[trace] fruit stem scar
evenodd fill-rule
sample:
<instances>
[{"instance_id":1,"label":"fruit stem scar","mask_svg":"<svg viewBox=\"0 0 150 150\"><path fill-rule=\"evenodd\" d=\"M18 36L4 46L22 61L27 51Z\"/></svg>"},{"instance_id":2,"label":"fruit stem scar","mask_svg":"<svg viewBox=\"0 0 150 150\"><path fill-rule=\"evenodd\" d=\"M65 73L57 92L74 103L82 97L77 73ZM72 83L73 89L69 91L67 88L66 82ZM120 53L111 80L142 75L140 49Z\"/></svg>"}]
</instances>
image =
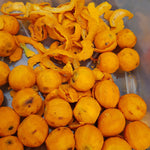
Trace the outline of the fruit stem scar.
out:
<instances>
[{"instance_id":1,"label":"fruit stem scar","mask_svg":"<svg viewBox=\"0 0 150 150\"><path fill-rule=\"evenodd\" d=\"M10 130L14 129L13 128L13 126L11 126L7 129Z\"/></svg>"},{"instance_id":2,"label":"fruit stem scar","mask_svg":"<svg viewBox=\"0 0 150 150\"><path fill-rule=\"evenodd\" d=\"M8 144L12 144L12 141L10 140L7 141Z\"/></svg>"},{"instance_id":3,"label":"fruit stem scar","mask_svg":"<svg viewBox=\"0 0 150 150\"><path fill-rule=\"evenodd\" d=\"M31 103L32 103L34 98L32 97L30 98L25 101L25 105L27 105Z\"/></svg>"}]
</instances>

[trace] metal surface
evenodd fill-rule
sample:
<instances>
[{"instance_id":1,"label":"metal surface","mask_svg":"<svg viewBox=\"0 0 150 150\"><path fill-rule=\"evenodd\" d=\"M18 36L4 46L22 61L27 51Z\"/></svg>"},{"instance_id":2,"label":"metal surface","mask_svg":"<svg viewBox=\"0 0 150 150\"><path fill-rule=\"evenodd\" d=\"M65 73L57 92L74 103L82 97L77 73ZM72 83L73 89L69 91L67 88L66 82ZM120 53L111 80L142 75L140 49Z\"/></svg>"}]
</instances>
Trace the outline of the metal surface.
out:
<instances>
[{"instance_id":1,"label":"metal surface","mask_svg":"<svg viewBox=\"0 0 150 150\"><path fill-rule=\"evenodd\" d=\"M130 28L135 34L137 37L137 43L134 49L135 49L139 52L141 60L140 66L134 71L130 73L116 72L113 76L115 82L119 87L121 94L122 95L128 93L135 93L139 95L146 101L148 108L146 116L142 120L150 126L150 26L149 28L150 20L150 1L148 0L108 0L112 5L114 9L118 8L122 8L127 9L133 13L134 15L133 19L129 20L126 21L126 27ZM12 99L10 95L9 96L9 91L4 89L5 93L5 101L3 105L6 105L11 107L11 101ZM15 63L9 65L11 69L15 66L22 64L26 64L27 60L27 59L24 54L22 60L19 61ZM57 6L58 4L66 2L65 0L45 0L46 2L50 2L53 6ZM29 34L28 30L24 27L22 23L20 22L21 27L20 32L20 34L23 34L29 36ZM26 148L26 150L45 150L45 146L42 145L40 148ZM97 4L99 4L104 1L98 0L92 0ZM43 2L43 0L30 0L30 2ZM0 2L0 6L5 2L7 2L7 0L1 0ZM86 3L91 2L91 0L86 0ZM2 60L8 62L7 58ZM84 65L90 65L89 61L88 63ZM34 48L30 46L29 46L32 50ZM11 0L14 1L20 1L18 0ZM28 1L24 0L22 1L26 2Z\"/></svg>"}]
</instances>

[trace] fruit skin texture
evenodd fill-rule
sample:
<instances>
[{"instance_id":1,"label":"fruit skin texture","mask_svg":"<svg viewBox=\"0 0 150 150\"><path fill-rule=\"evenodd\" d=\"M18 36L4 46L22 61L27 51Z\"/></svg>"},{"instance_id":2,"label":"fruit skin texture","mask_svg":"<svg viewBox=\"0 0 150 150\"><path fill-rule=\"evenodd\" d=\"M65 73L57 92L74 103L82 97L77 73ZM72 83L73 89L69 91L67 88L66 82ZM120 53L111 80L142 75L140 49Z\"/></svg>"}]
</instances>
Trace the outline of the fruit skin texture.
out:
<instances>
[{"instance_id":1,"label":"fruit skin texture","mask_svg":"<svg viewBox=\"0 0 150 150\"><path fill-rule=\"evenodd\" d=\"M120 96L120 94L118 86L113 82L109 80L105 80L98 82L95 88L95 97L100 104L101 105L106 108L111 108L116 107L117 103L118 104Z\"/></svg>"},{"instance_id":2,"label":"fruit skin texture","mask_svg":"<svg viewBox=\"0 0 150 150\"><path fill-rule=\"evenodd\" d=\"M77 128L75 132L75 133L76 149L79 150L99 150L101 149L104 142L104 140L101 132L98 128L93 125L84 125L82 126Z\"/></svg>"},{"instance_id":3,"label":"fruit skin texture","mask_svg":"<svg viewBox=\"0 0 150 150\"><path fill-rule=\"evenodd\" d=\"M123 49L117 54L119 59L119 68L124 71L128 72L133 70L137 68L139 66L140 62L140 57L137 51L133 49L129 48L125 48Z\"/></svg>"},{"instance_id":4,"label":"fruit skin texture","mask_svg":"<svg viewBox=\"0 0 150 150\"><path fill-rule=\"evenodd\" d=\"M125 29L121 30L119 33L118 31L117 38L117 44L118 44L120 48L133 48L135 46L137 39L134 33L129 29Z\"/></svg>"},{"instance_id":5,"label":"fruit skin texture","mask_svg":"<svg viewBox=\"0 0 150 150\"><path fill-rule=\"evenodd\" d=\"M18 139L16 136L8 136L0 138L0 150L24 150L24 146L23 145Z\"/></svg>"},{"instance_id":6,"label":"fruit skin texture","mask_svg":"<svg viewBox=\"0 0 150 150\"><path fill-rule=\"evenodd\" d=\"M32 88L27 88L23 89L17 92L14 97L12 101L12 106L17 113L21 116L28 116L28 115L37 113L40 109L42 105L42 98L37 94L39 93L35 92Z\"/></svg>"},{"instance_id":7,"label":"fruit skin texture","mask_svg":"<svg viewBox=\"0 0 150 150\"><path fill-rule=\"evenodd\" d=\"M5 107L7 106L3 107L0 107L0 123L1 121L0 126L0 136L4 136L13 135L15 133L16 133L17 130L20 122L20 118L19 116L14 110L9 107Z\"/></svg>"},{"instance_id":8,"label":"fruit skin texture","mask_svg":"<svg viewBox=\"0 0 150 150\"><path fill-rule=\"evenodd\" d=\"M130 144L133 149L140 150L144 150L150 147L150 128L144 123L140 121L133 121L135 122L131 122L128 124L127 125L125 129L124 134L125 138L129 144Z\"/></svg>"},{"instance_id":9,"label":"fruit skin texture","mask_svg":"<svg viewBox=\"0 0 150 150\"><path fill-rule=\"evenodd\" d=\"M66 101L60 98L56 98L52 99L46 103L45 111L44 113L44 117L47 122L51 127L55 127L66 126L72 119L73 114L72 109L69 103Z\"/></svg>"},{"instance_id":10,"label":"fruit skin texture","mask_svg":"<svg viewBox=\"0 0 150 150\"><path fill-rule=\"evenodd\" d=\"M103 135L104 136L106 137L118 135L119 134L124 130L126 121L125 122L125 118L123 114L119 109L114 108L111 108L104 110L101 114L98 119L98 127L101 131Z\"/></svg>"},{"instance_id":11,"label":"fruit skin texture","mask_svg":"<svg viewBox=\"0 0 150 150\"><path fill-rule=\"evenodd\" d=\"M48 134L48 127L47 123L43 118L38 115L30 115L24 119L21 123L18 128L18 130L17 134L19 139L23 144L24 145L28 147L37 147L43 144L46 139L46 138Z\"/></svg>"},{"instance_id":12,"label":"fruit skin texture","mask_svg":"<svg viewBox=\"0 0 150 150\"><path fill-rule=\"evenodd\" d=\"M0 56L2 57L6 57L11 55L15 50L17 48L15 40L13 36L9 33L5 31L0 31Z\"/></svg>"},{"instance_id":13,"label":"fruit skin texture","mask_svg":"<svg viewBox=\"0 0 150 150\"><path fill-rule=\"evenodd\" d=\"M94 124L96 121L99 115L101 110L101 106L99 104L94 98L90 97L82 97L77 103L73 111L74 115L78 122L81 122Z\"/></svg>"},{"instance_id":14,"label":"fruit skin texture","mask_svg":"<svg viewBox=\"0 0 150 150\"><path fill-rule=\"evenodd\" d=\"M20 66L17 66L14 68L13 69L10 73L9 76L9 84L12 89L16 90L20 90L24 88L28 88L33 86L34 85L36 81L36 77L34 72L33 69L32 69L28 66L22 65L18 65Z\"/></svg>"},{"instance_id":15,"label":"fruit skin texture","mask_svg":"<svg viewBox=\"0 0 150 150\"><path fill-rule=\"evenodd\" d=\"M46 69L42 71L37 75L37 84L39 88L39 90L43 93L48 93L55 89L59 87L59 86L62 82L62 80L61 76L57 71L50 69Z\"/></svg>"},{"instance_id":16,"label":"fruit skin texture","mask_svg":"<svg viewBox=\"0 0 150 150\"><path fill-rule=\"evenodd\" d=\"M67 127L59 127L51 131L47 138L45 143L46 143L47 150L61 150L59 149L64 150L74 150L75 146L75 141L73 132Z\"/></svg>"},{"instance_id":17,"label":"fruit skin texture","mask_svg":"<svg viewBox=\"0 0 150 150\"><path fill-rule=\"evenodd\" d=\"M80 67L75 70L74 71L73 75L70 81L71 86L77 90L78 91L86 91L90 90L93 86L95 82L95 76L92 70L87 67Z\"/></svg>"},{"instance_id":18,"label":"fruit skin texture","mask_svg":"<svg viewBox=\"0 0 150 150\"><path fill-rule=\"evenodd\" d=\"M117 46L116 35L112 32L108 30L104 30L104 31L97 33L94 40L94 43L97 49L101 50L101 53L103 49L105 51L103 52L108 51L113 51L116 47Z\"/></svg>"},{"instance_id":19,"label":"fruit skin texture","mask_svg":"<svg viewBox=\"0 0 150 150\"><path fill-rule=\"evenodd\" d=\"M137 120L141 120L144 116L145 115L147 110L147 106L145 102L140 96L133 93L129 94L126 94L120 97L119 104L118 102L118 107L122 112L127 120L133 121Z\"/></svg>"},{"instance_id":20,"label":"fruit skin texture","mask_svg":"<svg viewBox=\"0 0 150 150\"><path fill-rule=\"evenodd\" d=\"M5 62L1 61L0 62L0 71L1 69L0 74L0 86L1 86L5 85L8 81L8 76L10 72L10 68L9 67Z\"/></svg>"},{"instance_id":21,"label":"fruit skin texture","mask_svg":"<svg viewBox=\"0 0 150 150\"><path fill-rule=\"evenodd\" d=\"M4 95L2 90L0 88L0 106L1 106L4 100Z\"/></svg>"},{"instance_id":22,"label":"fruit skin texture","mask_svg":"<svg viewBox=\"0 0 150 150\"><path fill-rule=\"evenodd\" d=\"M100 54L98 58L98 63L96 67L98 68L103 72L109 73L113 73L116 72L119 67L119 61L118 57L115 53L111 52L106 52L101 54Z\"/></svg>"},{"instance_id":23,"label":"fruit skin texture","mask_svg":"<svg viewBox=\"0 0 150 150\"><path fill-rule=\"evenodd\" d=\"M18 33L20 25L19 27L19 23L15 17L6 15L2 15L1 14L0 19L1 17L4 23L4 25L2 30L5 31L9 32L9 33L14 35Z\"/></svg>"},{"instance_id":24,"label":"fruit skin texture","mask_svg":"<svg viewBox=\"0 0 150 150\"><path fill-rule=\"evenodd\" d=\"M111 137L107 139L106 139L103 146L102 150L132 150L131 146L123 139L119 137Z\"/></svg>"}]
</instances>

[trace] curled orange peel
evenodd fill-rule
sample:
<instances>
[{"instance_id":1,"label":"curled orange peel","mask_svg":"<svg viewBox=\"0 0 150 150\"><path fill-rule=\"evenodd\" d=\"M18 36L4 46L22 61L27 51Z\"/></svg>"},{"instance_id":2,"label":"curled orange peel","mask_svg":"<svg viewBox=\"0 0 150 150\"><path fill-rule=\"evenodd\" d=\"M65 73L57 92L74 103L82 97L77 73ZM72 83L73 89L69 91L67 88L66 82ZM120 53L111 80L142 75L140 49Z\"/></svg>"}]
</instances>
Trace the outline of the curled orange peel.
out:
<instances>
[{"instance_id":1,"label":"curled orange peel","mask_svg":"<svg viewBox=\"0 0 150 150\"><path fill-rule=\"evenodd\" d=\"M50 7L48 6L44 7L44 10L51 11L49 12L56 13L63 13L69 11L71 11L75 6L77 0L71 0L69 3L61 5L61 6L54 8L56 7Z\"/></svg>"},{"instance_id":2,"label":"curled orange peel","mask_svg":"<svg viewBox=\"0 0 150 150\"><path fill-rule=\"evenodd\" d=\"M37 54L33 56L28 59L28 66L32 68L37 64L40 62L41 62L42 56L41 54Z\"/></svg>"},{"instance_id":3,"label":"curled orange peel","mask_svg":"<svg viewBox=\"0 0 150 150\"><path fill-rule=\"evenodd\" d=\"M4 27L4 21L2 17L0 17L0 29L1 31Z\"/></svg>"},{"instance_id":4,"label":"curled orange peel","mask_svg":"<svg viewBox=\"0 0 150 150\"><path fill-rule=\"evenodd\" d=\"M117 42L113 42L110 46L104 49L99 49L95 48L94 51L98 53L108 52L112 51L116 48L117 44Z\"/></svg>"},{"instance_id":5,"label":"curled orange peel","mask_svg":"<svg viewBox=\"0 0 150 150\"><path fill-rule=\"evenodd\" d=\"M128 19L131 19L134 15L129 11L125 9L118 9L114 11L110 17L109 22L110 22L110 26L112 27L116 27L122 18L123 19L124 17L128 17Z\"/></svg>"},{"instance_id":6,"label":"curled orange peel","mask_svg":"<svg viewBox=\"0 0 150 150\"><path fill-rule=\"evenodd\" d=\"M124 29L125 25L124 26L124 22L125 21L121 20L117 23L119 24L115 27L111 27L111 31L114 33L117 33L123 29Z\"/></svg>"},{"instance_id":7,"label":"curled orange peel","mask_svg":"<svg viewBox=\"0 0 150 150\"><path fill-rule=\"evenodd\" d=\"M88 59L93 55L94 47L93 43L89 40L84 40L81 42L82 48L81 53L80 51L77 55L76 53L76 58L80 61L84 61Z\"/></svg>"},{"instance_id":8,"label":"curled orange peel","mask_svg":"<svg viewBox=\"0 0 150 150\"><path fill-rule=\"evenodd\" d=\"M9 58L11 62L15 62L21 59L22 57L23 49L21 47L17 47L15 51L12 55L9 56Z\"/></svg>"},{"instance_id":9,"label":"curled orange peel","mask_svg":"<svg viewBox=\"0 0 150 150\"><path fill-rule=\"evenodd\" d=\"M92 2L88 4L87 8L91 17L95 19L96 22L99 22L99 12L97 8L96 10L95 4L96 3Z\"/></svg>"},{"instance_id":10,"label":"curled orange peel","mask_svg":"<svg viewBox=\"0 0 150 150\"><path fill-rule=\"evenodd\" d=\"M47 50L43 45L42 43L35 41L30 37L25 36L21 35L18 35L15 37L17 41L17 43L31 44L39 53L45 53Z\"/></svg>"},{"instance_id":11,"label":"curled orange peel","mask_svg":"<svg viewBox=\"0 0 150 150\"><path fill-rule=\"evenodd\" d=\"M8 2L3 4L1 8L1 12L5 14L12 14L10 13L15 12L11 15L18 15L25 14L26 10L26 8L23 2L14 2L16 3L9 1Z\"/></svg>"},{"instance_id":12,"label":"curled orange peel","mask_svg":"<svg viewBox=\"0 0 150 150\"><path fill-rule=\"evenodd\" d=\"M98 10L99 16L103 15L103 14L112 8L112 5L106 1L102 3L97 6L96 9Z\"/></svg>"}]
</instances>

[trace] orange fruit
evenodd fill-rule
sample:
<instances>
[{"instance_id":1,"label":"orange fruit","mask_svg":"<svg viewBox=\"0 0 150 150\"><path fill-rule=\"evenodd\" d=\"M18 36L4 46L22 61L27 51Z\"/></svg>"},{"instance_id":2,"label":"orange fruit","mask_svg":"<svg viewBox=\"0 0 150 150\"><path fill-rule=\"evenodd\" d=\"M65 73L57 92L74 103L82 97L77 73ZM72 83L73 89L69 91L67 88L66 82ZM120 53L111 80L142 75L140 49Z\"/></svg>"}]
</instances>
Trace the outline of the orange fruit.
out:
<instances>
[{"instance_id":1,"label":"orange fruit","mask_svg":"<svg viewBox=\"0 0 150 150\"><path fill-rule=\"evenodd\" d=\"M14 110L9 107L5 106L6 107L0 107L0 123L1 121L0 126L0 136L6 136L15 134L18 128L20 122L20 118L19 116Z\"/></svg>"},{"instance_id":2,"label":"orange fruit","mask_svg":"<svg viewBox=\"0 0 150 150\"><path fill-rule=\"evenodd\" d=\"M93 125L84 125L82 126L77 128L75 132L75 133L76 149L79 150L91 150L89 149L95 150L99 150L101 149L104 142L103 136L101 132L98 128Z\"/></svg>"},{"instance_id":3,"label":"orange fruit","mask_svg":"<svg viewBox=\"0 0 150 150\"><path fill-rule=\"evenodd\" d=\"M124 29L118 32L117 37L117 42L120 48L133 48L135 46L137 39L135 35L131 30L126 28L127 29Z\"/></svg>"},{"instance_id":4,"label":"orange fruit","mask_svg":"<svg viewBox=\"0 0 150 150\"><path fill-rule=\"evenodd\" d=\"M61 150L59 149L64 150L74 150L75 146L75 141L73 132L67 127L60 127L56 128L50 132L45 142L46 144L47 150Z\"/></svg>"},{"instance_id":5,"label":"orange fruit","mask_svg":"<svg viewBox=\"0 0 150 150\"><path fill-rule=\"evenodd\" d=\"M2 29L4 31L10 32L9 33L14 35L18 33L20 27L19 23L15 17L7 15L0 15L0 19L1 17L4 23L4 25Z\"/></svg>"},{"instance_id":6,"label":"orange fruit","mask_svg":"<svg viewBox=\"0 0 150 150\"><path fill-rule=\"evenodd\" d=\"M78 122L87 123L89 123L94 124L96 121L99 115L101 110L101 106L99 104L94 98L90 97L86 97L88 96L84 97L80 98L80 99L75 106L74 110L73 111L75 117Z\"/></svg>"},{"instance_id":7,"label":"orange fruit","mask_svg":"<svg viewBox=\"0 0 150 150\"><path fill-rule=\"evenodd\" d=\"M72 87L76 89L78 91L86 91L90 90L93 86L95 82L95 76L92 70L87 67L84 67L82 66L74 70L72 78L70 79L70 83Z\"/></svg>"},{"instance_id":8,"label":"orange fruit","mask_svg":"<svg viewBox=\"0 0 150 150\"><path fill-rule=\"evenodd\" d=\"M23 145L18 139L16 136L8 136L0 138L0 150L24 150L24 146Z\"/></svg>"},{"instance_id":9,"label":"orange fruit","mask_svg":"<svg viewBox=\"0 0 150 150\"><path fill-rule=\"evenodd\" d=\"M28 66L22 65L18 65L20 66L17 66L14 68L13 69L10 73L9 76L9 84L12 89L16 90L20 90L24 88L28 88L33 86L34 85L36 81L36 77L34 72L33 69L32 69Z\"/></svg>"},{"instance_id":10,"label":"orange fruit","mask_svg":"<svg viewBox=\"0 0 150 150\"><path fill-rule=\"evenodd\" d=\"M42 70L37 76L37 84L39 88L39 90L43 93L48 93L55 89L59 87L59 86L62 82L62 80L61 76L57 71L50 69L44 69L46 70Z\"/></svg>"},{"instance_id":11,"label":"orange fruit","mask_svg":"<svg viewBox=\"0 0 150 150\"><path fill-rule=\"evenodd\" d=\"M8 81L8 76L10 72L9 66L4 62L2 61L0 61L0 70L2 70L4 71L0 71L0 86L1 86L5 85Z\"/></svg>"},{"instance_id":12,"label":"orange fruit","mask_svg":"<svg viewBox=\"0 0 150 150\"><path fill-rule=\"evenodd\" d=\"M48 127L47 123L41 116L37 115L30 115L24 119L21 123L18 128L18 130L17 134L19 139L23 144L24 145L28 147L37 147L43 144L46 139L46 138L48 134Z\"/></svg>"},{"instance_id":13,"label":"orange fruit","mask_svg":"<svg viewBox=\"0 0 150 150\"><path fill-rule=\"evenodd\" d=\"M58 95L62 98L66 100L66 101L70 103L74 103L78 101L78 94L76 90L71 86L69 85L71 84L63 84L59 86L58 91Z\"/></svg>"},{"instance_id":14,"label":"orange fruit","mask_svg":"<svg viewBox=\"0 0 150 150\"><path fill-rule=\"evenodd\" d=\"M37 94L39 93L35 92L32 88L25 88L17 92L13 98L12 102L12 106L17 113L21 116L28 116L28 115L37 113L40 109L42 105L42 98Z\"/></svg>"},{"instance_id":15,"label":"orange fruit","mask_svg":"<svg viewBox=\"0 0 150 150\"><path fill-rule=\"evenodd\" d=\"M117 103L118 104L120 96L119 88L118 87L113 81L109 80L104 80L102 81L101 81L96 84L95 91L95 97L100 104L101 105L106 108L111 108L116 107Z\"/></svg>"},{"instance_id":16,"label":"orange fruit","mask_svg":"<svg viewBox=\"0 0 150 150\"><path fill-rule=\"evenodd\" d=\"M128 72L133 70L137 68L139 66L140 62L140 57L137 51L133 49L129 48L125 48L123 49L118 53L119 63L119 68L124 71Z\"/></svg>"},{"instance_id":17,"label":"orange fruit","mask_svg":"<svg viewBox=\"0 0 150 150\"><path fill-rule=\"evenodd\" d=\"M126 121L125 122L125 118L123 114L119 109L113 108L107 108L109 109L105 109L101 114L98 119L98 127L101 131L104 137L105 135L105 137L114 136L120 134L124 129Z\"/></svg>"},{"instance_id":18,"label":"orange fruit","mask_svg":"<svg viewBox=\"0 0 150 150\"><path fill-rule=\"evenodd\" d=\"M45 107L44 117L47 122L51 127L55 127L66 126L72 119L73 114L72 109L69 103L66 101L60 98L56 98L52 99L46 103L46 109Z\"/></svg>"},{"instance_id":19,"label":"orange fruit","mask_svg":"<svg viewBox=\"0 0 150 150\"><path fill-rule=\"evenodd\" d=\"M105 53L105 51L109 52L107 51L112 51L116 48L117 44L116 38L116 34L109 30L104 30L102 31L97 33L95 37L94 42L96 48L101 50L101 53L103 49Z\"/></svg>"},{"instance_id":20,"label":"orange fruit","mask_svg":"<svg viewBox=\"0 0 150 150\"><path fill-rule=\"evenodd\" d=\"M130 144L133 149L142 150L144 150L150 147L150 128L144 123L140 121L133 121L135 122L131 122L128 124L127 125L125 129L124 134L125 138L129 144Z\"/></svg>"},{"instance_id":21,"label":"orange fruit","mask_svg":"<svg viewBox=\"0 0 150 150\"><path fill-rule=\"evenodd\" d=\"M145 115L147 110L147 106L145 102L139 95L135 94L126 94L122 96L121 95L118 105L118 107L122 112L127 120L133 121L136 120L141 120L144 116Z\"/></svg>"},{"instance_id":22,"label":"orange fruit","mask_svg":"<svg viewBox=\"0 0 150 150\"><path fill-rule=\"evenodd\" d=\"M0 88L0 106L1 106L4 100L4 95L2 90Z\"/></svg>"},{"instance_id":23,"label":"orange fruit","mask_svg":"<svg viewBox=\"0 0 150 150\"><path fill-rule=\"evenodd\" d=\"M16 45L15 38L9 33L5 31L0 31L0 56L5 57L9 56L16 50L17 46Z\"/></svg>"},{"instance_id":24,"label":"orange fruit","mask_svg":"<svg viewBox=\"0 0 150 150\"><path fill-rule=\"evenodd\" d=\"M116 72L119 67L119 61L118 57L115 53L111 52L106 52L101 54L100 54L98 58L97 65L96 67L98 68L103 72L109 73L113 73Z\"/></svg>"},{"instance_id":25,"label":"orange fruit","mask_svg":"<svg viewBox=\"0 0 150 150\"><path fill-rule=\"evenodd\" d=\"M131 146L123 139L119 137L111 137L107 139L106 139L103 146L102 150L132 150Z\"/></svg>"}]
</instances>

